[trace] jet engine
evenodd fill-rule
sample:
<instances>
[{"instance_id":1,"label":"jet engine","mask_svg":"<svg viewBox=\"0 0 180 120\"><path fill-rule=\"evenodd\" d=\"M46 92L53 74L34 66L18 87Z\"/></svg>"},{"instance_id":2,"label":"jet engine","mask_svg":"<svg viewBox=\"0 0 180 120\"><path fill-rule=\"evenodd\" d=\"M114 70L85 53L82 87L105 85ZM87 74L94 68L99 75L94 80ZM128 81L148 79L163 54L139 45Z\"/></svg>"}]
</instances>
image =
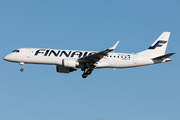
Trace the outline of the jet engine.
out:
<instances>
[{"instance_id":1,"label":"jet engine","mask_svg":"<svg viewBox=\"0 0 180 120\"><path fill-rule=\"evenodd\" d=\"M56 69L56 71L60 73L67 73L72 72L77 70L77 69L66 67L58 66L57 64Z\"/></svg>"}]
</instances>

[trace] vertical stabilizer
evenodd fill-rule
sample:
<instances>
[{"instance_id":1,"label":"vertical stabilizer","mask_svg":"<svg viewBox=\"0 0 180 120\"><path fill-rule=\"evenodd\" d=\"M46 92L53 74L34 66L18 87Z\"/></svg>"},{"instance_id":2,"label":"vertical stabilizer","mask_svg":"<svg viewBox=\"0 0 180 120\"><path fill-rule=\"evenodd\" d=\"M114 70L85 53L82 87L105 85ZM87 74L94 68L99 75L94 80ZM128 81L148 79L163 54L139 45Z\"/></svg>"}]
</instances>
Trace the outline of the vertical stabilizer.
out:
<instances>
[{"instance_id":1,"label":"vertical stabilizer","mask_svg":"<svg viewBox=\"0 0 180 120\"><path fill-rule=\"evenodd\" d=\"M139 53L136 54L138 54L147 55L155 57L156 56L164 55L165 53L169 38L170 34L170 32L163 32L153 44L146 50Z\"/></svg>"}]
</instances>

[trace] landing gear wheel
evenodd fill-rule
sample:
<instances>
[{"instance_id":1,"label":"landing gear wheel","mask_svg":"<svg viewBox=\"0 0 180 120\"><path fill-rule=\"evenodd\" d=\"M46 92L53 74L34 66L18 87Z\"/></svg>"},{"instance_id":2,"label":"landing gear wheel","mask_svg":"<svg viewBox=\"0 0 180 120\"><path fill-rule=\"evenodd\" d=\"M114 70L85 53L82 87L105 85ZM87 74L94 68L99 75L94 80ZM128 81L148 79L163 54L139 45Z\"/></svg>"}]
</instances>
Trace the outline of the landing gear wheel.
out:
<instances>
[{"instance_id":1,"label":"landing gear wheel","mask_svg":"<svg viewBox=\"0 0 180 120\"><path fill-rule=\"evenodd\" d=\"M86 74L87 73L89 76L92 72L92 70L87 70Z\"/></svg>"},{"instance_id":2,"label":"landing gear wheel","mask_svg":"<svg viewBox=\"0 0 180 120\"><path fill-rule=\"evenodd\" d=\"M22 68L19 70L22 72L25 70Z\"/></svg>"},{"instance_id":3,"label":"landing gear wheel","mask_svg":"<svg viewBox=\"0 0 180 120\"><path fill-rule=\"evenodd\" d=\"M85 78L89 75L87 73L83 73L82 76L84 78Z\"/></svg>"},{"instance_id":4,"label":"landing gear wheel","mask_svg":"<svg viewBox=\"0 0 180 120\"><path fill-rule=\"evenodd\" d=\"M24 71L23 66L24 68L24 62L20 62L19 64L23 67L19 70L22 72Z\"/></svg>"}]
</instances>

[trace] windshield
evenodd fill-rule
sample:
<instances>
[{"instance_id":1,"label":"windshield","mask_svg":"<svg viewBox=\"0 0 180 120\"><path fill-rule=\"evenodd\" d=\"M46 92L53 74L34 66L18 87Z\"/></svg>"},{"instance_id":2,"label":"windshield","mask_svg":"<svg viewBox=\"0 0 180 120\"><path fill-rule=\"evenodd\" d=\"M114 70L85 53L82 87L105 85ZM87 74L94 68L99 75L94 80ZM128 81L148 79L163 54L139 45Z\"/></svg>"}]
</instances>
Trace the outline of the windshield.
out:
<instances>
[{"instance_id":1,"label":"windshield","mask_svg":"<svg viewBox=\"0 0 180 120\"><path fill-rule=\"evenodd\" d=\"M13 51L11 52L18 52L19 54L19 50L15 50Z\"/></svg>"}]
</instances>

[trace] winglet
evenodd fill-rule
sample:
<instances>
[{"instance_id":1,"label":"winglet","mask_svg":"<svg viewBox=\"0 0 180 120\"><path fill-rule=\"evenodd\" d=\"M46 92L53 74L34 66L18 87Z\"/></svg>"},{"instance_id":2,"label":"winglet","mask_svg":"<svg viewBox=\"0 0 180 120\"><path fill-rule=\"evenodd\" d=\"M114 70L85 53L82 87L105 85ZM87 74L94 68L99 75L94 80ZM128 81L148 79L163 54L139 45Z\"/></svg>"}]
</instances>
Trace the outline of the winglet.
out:
<instances>
[{"instance_id":1,"label":"winglet","mask_svg":"<svg viewBox=\"0 0 180 120\"><path fill-rule=\"evenodd\" d=\"M119 42L118 40L117 43L112 47L108 49L113 50L117 47L117 46Z\"/></svg>"}]
</instances>

